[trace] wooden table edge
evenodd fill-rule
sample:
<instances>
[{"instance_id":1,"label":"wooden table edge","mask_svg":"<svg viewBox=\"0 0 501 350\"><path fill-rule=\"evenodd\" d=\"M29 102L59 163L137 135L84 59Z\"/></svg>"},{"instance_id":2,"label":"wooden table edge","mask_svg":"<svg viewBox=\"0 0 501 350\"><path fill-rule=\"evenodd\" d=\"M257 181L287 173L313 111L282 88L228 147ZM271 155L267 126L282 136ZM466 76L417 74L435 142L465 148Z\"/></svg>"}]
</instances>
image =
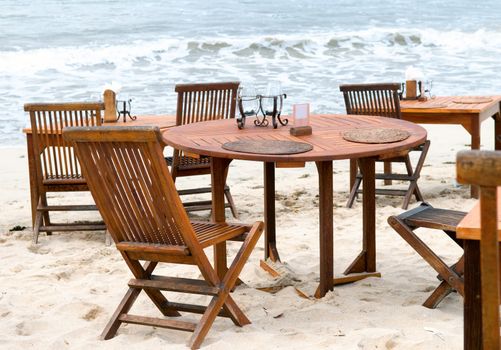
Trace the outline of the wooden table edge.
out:
<instances>
[{"instance_id":1,"label":"wooden table edge","mask_svg":"<svg viewBox=\"0 0 501 350\"><path fill-rule=\"evenodd\" d=\"M480 232L480 202L477 202L475 205L468 213L460 222L457 227L456 232L457 239L480 240L481 235ZM498 207L498 241L501 241L501 187L497 187Z\"/></svg>"},{"instance_id":2,"label":"wooden table edge","mask_svg":"<svg viewBox=\"0 0 501 350\"><path fill-rule=\"evenodd\" d=\"M403 143L385 152L380 150L355 152L348 158L344 155L337 156L327 155L312 157L310 152L288 155L266 154L258 154L239 152L233 152L225 149L215 150L200 149L199 147L192 147L170 140L166 134L171 132L176 133L176 127L166 129L162 131L162 136L164 143L174 148L187 152L217 158L269 162L310 162L327 161L351 159L379 157L401 151L409 150L411 148L421 145L427 138L427 131L422 127L414 123L403 120L398 120L398 122L410 123L411 127L419 131L421 135L419 136L413 135L409 136L416 138L413 142L409 142L408 139L391 144L393 145ZM299 142L308 142L309 135L303 136L289 136L295 139ZM347 116L344 114L317 114L310 117L343 116ZM355 117L379 118L374 116L359 115ZM382 146L388 144L376 144ZM178 126L185 127L188 125ZM209 123L214 121L204 122Z\"/></svg>"}]
</instances>

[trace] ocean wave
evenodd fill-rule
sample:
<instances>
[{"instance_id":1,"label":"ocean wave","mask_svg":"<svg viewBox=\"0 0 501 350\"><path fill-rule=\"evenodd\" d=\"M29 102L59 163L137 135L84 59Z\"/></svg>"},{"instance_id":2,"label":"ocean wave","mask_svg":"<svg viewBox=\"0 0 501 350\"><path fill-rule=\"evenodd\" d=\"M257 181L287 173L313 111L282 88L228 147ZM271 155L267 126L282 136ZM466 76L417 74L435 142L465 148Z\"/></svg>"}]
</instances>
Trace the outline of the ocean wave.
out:
<instances>
[{"instance_id":1,"label":"ocean wave","mask_svg":"<svg viewBox=\"0 0 501 350\"><path fill-rule=\"evenodd\" d=\"M453 31L441 31L430 29L407 30L387 28L372 28L364 30L330 33L317 33L313 32L291 35L262 36L258 37L238 37L224 36L213 38L183 39L163 38L150 41L135 41L130 44L71 46L25 50L16 50L0 51L0 72L10 74L16 73L29 74L51 69L62 71L72 71L76 68L96 70L120 67L124 69L144 66L156 62L192 62L207 59L212 60L216 58L222 60L240 58L253 58L261 60L291 59L296 60L321 59L331 56L347 57L367 53L375 55L418 53L425 53L431 49L437 52L445 51L452 55L478 51L492 51L496 52L501 50L501 35L497 31L479 30L475 32Z\"/></svg>"},{"instance_id":2,"label":"ocean wave","mask_svg":"<svg viewBox=\"0 0 501 350\"><path fill-rule=\"evenodd\" d=\"M139 40L124 44L110 45L96 42L84 45L63 46L32 49L0 50L0 74L3 78L0 88L0 103L4 108L4 117L0 117L0 144L16 144L24 140L19 131L28 121L22 107L25 102L39 102L99 99L104 85L115 79L123 85L122 93L132 98L133 114L171 114L175 112L176 103L175 84L185 82L238 80L255 85L258 90L263 90L269 80L280 80L288 95L285 110L295 103L310 102L313 111L321 113L343 112L344 108L342 97L337 89L338 84L349 82L402 81L406 67L413 64L422 68L426 76L433 80L433 94L469 94L474 87L474 94L492 94L501 88L494 74L501 49L501 36L493 30L465 31L441 31L430 29L373 28L364 30L337 32L309 32L284 35L239 36L220 35L213 37L181 38L160 37L154 40Z\"/></svg>"}]
</instances>

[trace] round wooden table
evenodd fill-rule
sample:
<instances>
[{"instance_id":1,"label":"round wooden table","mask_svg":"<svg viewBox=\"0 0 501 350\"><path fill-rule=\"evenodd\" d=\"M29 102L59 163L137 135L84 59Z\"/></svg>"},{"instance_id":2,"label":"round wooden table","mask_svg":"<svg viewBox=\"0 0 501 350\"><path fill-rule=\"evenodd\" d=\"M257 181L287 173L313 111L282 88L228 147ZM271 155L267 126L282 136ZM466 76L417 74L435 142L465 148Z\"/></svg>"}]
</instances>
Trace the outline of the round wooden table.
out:
<instances>
[{"instance_id":1,"label":"round wooden table","mask_svg":"<svg viewBox=\"0 0 501 350\"><path fill-rule=\"evenodd\" d=\"M224 199L224 187L229 163L234 159L264 162L264 183L265 259L279 260L275 231L275 163L289 163L316 162L319 178L319 193L320 283L315 295L322 298L336 284L351 282L370 276L381 276L376 271L375 217L375 162L378 158L404 151L423 143L427 136L426 130L420 126L401 120L369 116L341 115L312 115L310 121L313 133L306 136L292 136L289 132L290 126L276 128L268 127L254 127L252 120L248 120L244 129L238 130L235 120L221 120L189 124L164 130L162 134L164 142L173 147L184 151L213 157L212 162L212 219L219 222L225 220ZM360 169L364 177L363 196L363 250L343 274L348 276L334 279L333 252L333 160L350 159L359 159ZM239 140L281 140L305 142L313 146L312 150L304 153L283 155L244 153L231 151L223 148L222 144ZM342 132L362 128L394 128L408 131L411 137L399 142L380 144L367 144L350 142L343 139ZM220 246L215 249L215 267L221 277L226 269L226 247Z\"/></svg>"}]
</instances>

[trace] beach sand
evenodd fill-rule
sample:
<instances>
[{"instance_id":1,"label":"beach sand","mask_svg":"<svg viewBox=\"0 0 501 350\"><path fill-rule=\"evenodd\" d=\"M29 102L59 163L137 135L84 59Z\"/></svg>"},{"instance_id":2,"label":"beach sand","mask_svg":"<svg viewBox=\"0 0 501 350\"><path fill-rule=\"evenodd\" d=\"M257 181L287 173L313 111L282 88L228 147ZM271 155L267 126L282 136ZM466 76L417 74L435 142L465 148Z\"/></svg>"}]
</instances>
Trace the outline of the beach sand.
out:
<instances>
[{"instance_id":1,"label":"beach sand","mask_svg":"<svg viewBox=\"0 0 501 350\"><path fill-rule=\"evenodd\" d=\"M387 216L401 213L401 197L377 197L377 267L383 278L373 278L338 287L320 300L298 296L297 287L311 296L317 285L319 268L318 235L318 177L313 163L303 168L277 170L277 236L284 274L281 278L273 278L258 266L263 254L262 238L240 276L245 283L234 292L234 298L253 323L240 329L227 319L217 319L203 344L206 349L399 349L461 349L463 336L462 298L456 293L450 295L434 311L420 306L438 283L435 272L387 225ZM127 289L126 284L131 275L115 248L105 244L104 232L41 234L38 246L31 243L31 222L27 163L25 147L1 149L0 180L2 184L0 203L0 347L6 349L88 349L155 348L184 349L190 333L133 325L122 326L113 340L100 341L98 337ZM455 185L455 152L469 147L470 140L467 132L457 126L426 126L432 145L419 183L425 199L434 206L468 211L476 201L469 198L469 188ZM361 247L361 200L351 209L345 208L348 192L348 161L335 161L334 166L334 240L335 272L338 276L358 253ZM263 180L261 163L236 161L231 164L228 181L243 223L261 220L263 211ZM455 262L462 252L454 243L438 231L422 230L422 237L448 262ZM159 270L178 276L198 277L199 272L188 266L162 266ZM137 314L160 316L149 300L141 294L134 309ZM493 121L486 121L483 126L483 147L492 149ZM179 188L209 184L208 176L178 180ZM57 201L73 202L91 201L89 194L51 196ZM84 217L74 213L62 218L76 219L97 218L97 213L87 213ZM181 295L179 299L203 302L206 298ZM280 290L273 294L256 288L276 287ZM201 212L192 217L208 219L209 214ZM21 231L8 231L16 225L28 227ZM234 254L238 246L230 245L229 254Z\"/></svg>"}]
</instances>

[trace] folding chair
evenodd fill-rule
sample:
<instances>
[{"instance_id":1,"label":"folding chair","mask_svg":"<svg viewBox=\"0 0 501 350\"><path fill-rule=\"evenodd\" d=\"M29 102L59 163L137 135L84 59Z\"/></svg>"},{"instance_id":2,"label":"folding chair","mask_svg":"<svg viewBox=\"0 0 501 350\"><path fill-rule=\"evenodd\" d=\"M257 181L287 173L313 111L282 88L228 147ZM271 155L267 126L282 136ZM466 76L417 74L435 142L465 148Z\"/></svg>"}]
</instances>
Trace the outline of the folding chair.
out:
<instances>
[{"instance_id":1,"label":"folding chair","mask_svg":"<svg viewBox=\"0 0 501 350\"><path fill-rule=\"evenodd\" d=\"M465 212L434 208L427 203L422 203L420 206L396 216L390 216L387 221L393 229L438 273L438 278L442 281L439 285L422 305L429 308L436 308L439 303L451 292L456 291L462 296L464 296L464 281L463 277L464 265L464 260L463 256L454 264L449 266L427 245L418 237L414 231L419 228L424 228L441 230L462 248L463 246L463 241L456 238L456 229L458 224L466 214Z\"/></svg>"},{"instance_id":2,"label":"folding chair","mask_svg":"<svg viewBox=\"0 0 501 350\"><path fill-rule=\"evenodd\" d=\"M401 113L398 92L401 84L395 83L384 83L382 84L348 84L340 85L340 90L343 94L347 114L379 116L384 117L401 119ZM424 200L417 183L431 142L427 140L421 145L400 154L384 160L384 173L376 173L376 180L384 180L385 185L391 185L393 180L404 181L408 181L409 185L407 190L376 188L376 194L383 195L393 195L404 196L402 208L406 210L413 194L418 202ZM356 171L358 168L356 159L350 159L350 184L351 192L346 207L351 208L356 197L361 192L359 189L363 179L362 174ZM404 163L405 165L407 174L402 174L392 173L391 167L391 163ZM414 169L410 160L409 151L420 151L420 156Z\"/></svg>"},{"instance_id":3,"label":"folding chair","mask_svg":"<svg viewBox=\"0 0 501 350\"><path fill-rule=\"evenodd\" d=\"M217 316L228 317L239 327L251 323L229 294L263 230L263 222L257 222L252 225L200 222L190 222L178 194L164 159L160 133L158 128L144 127L102 127L98 128L67 128L64 132L65 139L73 143L92 194L117 248L135 277L128 282L129 288L102 334L103 339L113 338L122 323L128 323L162 327L193 332L189 345L192 349L199 347ZM221 280L209 262L204 249L230 240L244 241L228 271ZM198 323L167 318L156 318L133 315L128 312L143 289L164 316L173 317L180 316L180 312L198 313L203 315ZM189 264L198 266L204 280L152 275L157 263ZM207 307L169 301L160 291L209 295L213 297ZM141 266L140 260L147 262Z\"/></svg>"},{"instance_id":4,"label":"folding chair","mask_svg":"<svg viewBox=\"0 0 501 350\"><path fill-rule=\"evenodd\" d=\"M60 192L88 191L86 180L82 175L78 161L70 144L63 139L62 129L67 126L96 126L101 125L101 113L105 106L101 103L34 103L24 105L24 110L29 112L31 124L31 133L27 133L28 141L28 154L29 162L32 215L33 227L33 242L38 243L39 232L46 232L49 236L52 232L65 231L102 231L107 230L103 222L71 223L55 223L50 220L49 212L60 211L90 211L97 210L96 205L49 205L47 199L47 193Z\"/></svg>"},{"instance_id":5,"label":"folding chair","mask_svg":"<svg viewBox=\"0 0 501 350\"><path fill-rule=\"evenodd\" d=\"M213 120L235 118L237 92L240 82L221 82L219 83L177 84L175 90L178 95L176 118L176 124L180 125ZM165 158L171 168L171 174L175 182L177 177L187 176L204 175L210 174L211 161L210 157L188 154L175 149L172 157ZM205 200L203 201L192 201L183 203L187 211L211 210L211 200ZM227 202L224 207L230 208L233 216L238 219L238 214L229 188L226 184L224 191ZM201 188L178 190L179 195L189 195L196 194L211 193L211 187L203 187Z\"/></svg>"}]
</instances>

